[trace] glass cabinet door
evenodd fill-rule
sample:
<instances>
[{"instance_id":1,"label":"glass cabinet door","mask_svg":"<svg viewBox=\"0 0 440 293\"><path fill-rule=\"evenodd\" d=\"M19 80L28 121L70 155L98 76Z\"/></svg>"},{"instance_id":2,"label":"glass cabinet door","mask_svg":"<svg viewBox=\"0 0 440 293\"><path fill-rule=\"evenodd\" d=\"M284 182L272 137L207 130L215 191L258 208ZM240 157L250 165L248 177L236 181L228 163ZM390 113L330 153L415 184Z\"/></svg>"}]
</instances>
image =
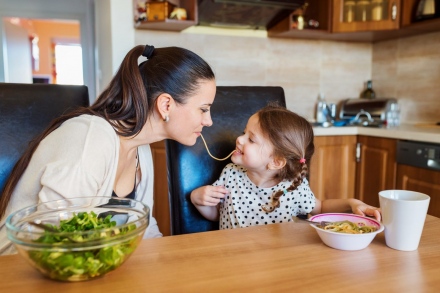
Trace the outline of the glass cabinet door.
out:
<instances>
[{"instance_id":1,"label":"glass cabinet door","mask_svg":"<svg viewBox=\"0 0 440 293\"><path fill-rule=\"evenodd\" d=\"M387 30L399 28L400 18L400 13L401 5L400 0L334 0L333 28L333 32L346 32L369 31Z\"/></svg>"}]
</instances>

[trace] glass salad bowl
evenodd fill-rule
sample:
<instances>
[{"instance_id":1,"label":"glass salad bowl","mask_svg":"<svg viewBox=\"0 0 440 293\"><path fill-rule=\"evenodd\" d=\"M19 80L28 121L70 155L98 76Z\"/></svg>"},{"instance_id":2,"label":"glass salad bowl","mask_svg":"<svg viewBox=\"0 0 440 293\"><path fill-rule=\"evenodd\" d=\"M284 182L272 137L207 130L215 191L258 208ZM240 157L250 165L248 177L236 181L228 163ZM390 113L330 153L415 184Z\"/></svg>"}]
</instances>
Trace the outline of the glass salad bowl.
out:
<instances>
[{"instance_id":1,"label":"glass salad bowl","mask_svg":"<svg viewBox=\"0 0 440 293\"><path fill-rule=\"evenodd\" d=\"M44 275L54 280L67 281L83 281L100 277L122 265L136 249L145 231L149 224L150 208L141 202L130 199L99 197L94 196L59 200L37 204L17 211L8 216L6 223L8 238L12 241L18 252L34 267Z\"/></svg>"}]
</instances>

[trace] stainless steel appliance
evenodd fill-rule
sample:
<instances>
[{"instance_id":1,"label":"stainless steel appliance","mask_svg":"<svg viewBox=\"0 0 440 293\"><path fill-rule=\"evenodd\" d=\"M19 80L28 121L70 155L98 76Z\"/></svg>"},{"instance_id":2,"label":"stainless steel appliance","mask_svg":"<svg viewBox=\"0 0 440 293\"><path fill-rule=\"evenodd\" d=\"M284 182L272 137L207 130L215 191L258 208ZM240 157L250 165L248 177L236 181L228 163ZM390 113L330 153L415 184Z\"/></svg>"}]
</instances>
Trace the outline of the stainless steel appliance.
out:
<instances>
[{"instance_id":1,"label":"stainless steel appliance","mask_svg":"<svg viewBox=\"0 0 440 293\"><path fill-rule=\"evenodd\" d=\"M339 119L343 120L350 121L349 124L355 125L372 126L379 126L386 125L390 115L388 114L394 109L397 104L397 100L393 98L360 99L355 99L353 98L342 101L340 108L339 115Z\"/></svg>"}]
</instances>

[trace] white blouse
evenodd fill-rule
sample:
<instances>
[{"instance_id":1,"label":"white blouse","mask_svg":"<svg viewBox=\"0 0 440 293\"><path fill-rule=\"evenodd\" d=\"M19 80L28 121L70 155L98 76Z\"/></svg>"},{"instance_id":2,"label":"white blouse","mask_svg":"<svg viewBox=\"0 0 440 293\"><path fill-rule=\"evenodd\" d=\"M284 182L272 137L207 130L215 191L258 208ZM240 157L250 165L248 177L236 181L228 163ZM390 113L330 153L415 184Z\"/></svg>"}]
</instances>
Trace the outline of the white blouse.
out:
<instances>
[{"instance_id":1,"label":"white blouse","mask_svg":"<svg viewBox=\"0 0 440 293\"><path fill-rule=\"evenodd\" d=\"M11 243L7 238L5 223L7 215L22 208L42 202L60 199L87 196L100 196L111 197L115 179L119 156L120 141L118 136L113 128L105 119L90 115L81 115L65 122L57 129L41 141L30 162L13 193L5 214L0 223L0 254L8 254L16 252ZM150 223L143 238L161 237L162 235L158 229L156 220L151 216L153 208L153 187L154 171L150 145L145 145L138 148L140 165L142 172L142 178L136 189L136 199L143 202L150 207Z\"/></svg>"}]
</instances>

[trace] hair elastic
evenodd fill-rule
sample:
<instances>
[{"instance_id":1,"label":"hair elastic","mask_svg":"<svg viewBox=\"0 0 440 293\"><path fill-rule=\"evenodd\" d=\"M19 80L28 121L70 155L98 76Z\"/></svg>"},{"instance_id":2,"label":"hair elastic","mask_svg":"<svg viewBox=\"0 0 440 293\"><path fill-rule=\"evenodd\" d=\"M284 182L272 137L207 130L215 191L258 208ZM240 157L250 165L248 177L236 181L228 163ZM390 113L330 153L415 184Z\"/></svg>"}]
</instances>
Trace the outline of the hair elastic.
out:
<instances>
[{"instance_id":1,"label":"hair elastic","mask_svg":"<svg viewBox=\"0 0 440 293\"><path fill-rule=\"evenodd\" d=\"M302 164L306 163L306 159L304 158L302 158L298 161Z\"/></svg>"},{"instance_id":2,"label":"hair elastic","mask_svg":"<svg viewBox=\"0 0 440 293\"><path fill-rule=\"evenodd\" d=\"M155 46L150 45L146 45L142 54L142 56L147 57L145 58L150 59L153 53L155 48L153 47Z\"/></svg>"}]
</instances>

